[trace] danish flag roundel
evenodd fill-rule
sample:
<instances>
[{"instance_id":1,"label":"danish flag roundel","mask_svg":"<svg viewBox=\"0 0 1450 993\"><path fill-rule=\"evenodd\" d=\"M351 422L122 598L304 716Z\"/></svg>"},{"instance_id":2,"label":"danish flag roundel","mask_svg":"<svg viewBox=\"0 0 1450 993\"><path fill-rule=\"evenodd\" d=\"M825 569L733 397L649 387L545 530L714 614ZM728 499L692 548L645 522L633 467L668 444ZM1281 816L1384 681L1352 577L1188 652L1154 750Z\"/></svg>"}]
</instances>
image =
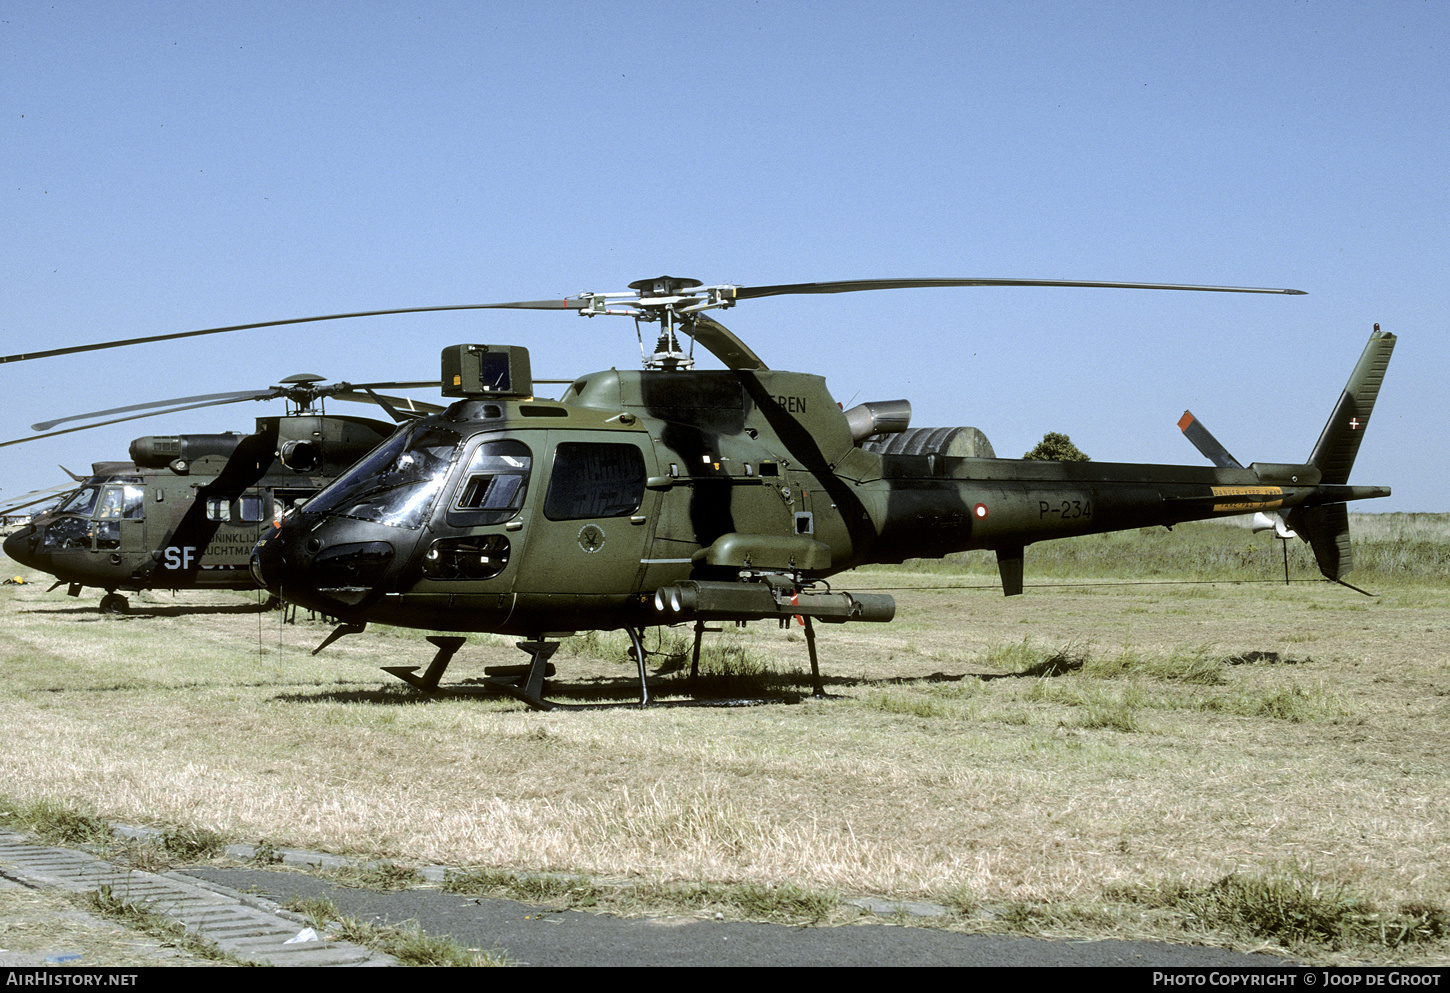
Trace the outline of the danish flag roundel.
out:
<instances>
[{"instance_id":1,"label":"danish flag roundel","mask_svg":"<svg viewBox=\"0 0 1450 993\"><path fill-rule=\"evenodd\" d=\"M985 519L988 515L988 509L986 505L982 503L977 503L974 508L974 516L979 520Z\"/></svg>"}]
</instances>

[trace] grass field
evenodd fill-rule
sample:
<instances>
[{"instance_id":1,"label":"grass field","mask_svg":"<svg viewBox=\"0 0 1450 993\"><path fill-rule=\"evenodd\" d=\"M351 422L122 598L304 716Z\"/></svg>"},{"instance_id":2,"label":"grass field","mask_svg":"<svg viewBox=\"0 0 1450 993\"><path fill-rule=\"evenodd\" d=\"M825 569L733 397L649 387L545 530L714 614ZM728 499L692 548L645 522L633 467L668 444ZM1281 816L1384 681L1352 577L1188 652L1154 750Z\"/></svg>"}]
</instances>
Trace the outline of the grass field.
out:
<instances>
[{"instance_id":1,"label":"grass field","mask_svg":"<svg viewBox=\"0 0 1450 993\"><path fill-rule=\"evenodd\" d=\"M1354 581L1377 598L1322 582L1297 548L1286 587L1277 541L1223 524L1059 541L1027 550L1027 594L1003 599L988 559L916 564L838 577L837 588L891 590L899 608L892 625L822 626L819 640L830 699L791 706L533 713L506 699L420 698L376 666L427 663L423 633L373 629L309 656L328 628L252 612L244 599L213 594L132 596L133 615L114 619L37 581L1 592L0 815L23 824L45 805L105 819L286 846L366 854L403 866L441 862L484 889L566 878L579 903L642 912L665 909L848 922L838 899L859 894L934 900L955 909L940 927L1050 934L1136 936L1284 949L1312 961L1450 962L1450 515L1357 515ZM718 635L707 663L719 691L788 697L809 691L801 633L758 624ZM637 692L620 636L576 638L560 652L552 696L573 701L628 700ZM524 658L505 639L472 638L448 680ZM681 691L681 632L649 633L662 696Z\"/></svg>"}]
</instances>

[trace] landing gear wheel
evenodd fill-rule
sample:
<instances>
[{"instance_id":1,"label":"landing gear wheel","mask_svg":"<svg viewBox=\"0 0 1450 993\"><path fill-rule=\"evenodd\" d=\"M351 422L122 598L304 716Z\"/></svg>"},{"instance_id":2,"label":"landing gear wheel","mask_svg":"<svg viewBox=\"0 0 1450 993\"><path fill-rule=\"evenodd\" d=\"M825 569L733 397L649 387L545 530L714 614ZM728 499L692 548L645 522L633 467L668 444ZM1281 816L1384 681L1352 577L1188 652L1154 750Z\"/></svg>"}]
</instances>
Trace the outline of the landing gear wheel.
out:
<instances>
[{"instance_id":1,"label":"landing gear wheel","mask_svg":"<svg viewBox=\"0 0 1450 993\"><path fill-rule=\"evenodd\" d=\"M100 612L104 614L126 614L129 610L129 602L125 597L115 593L108 593L100 601Z\"/></svg>"}]
</instances>

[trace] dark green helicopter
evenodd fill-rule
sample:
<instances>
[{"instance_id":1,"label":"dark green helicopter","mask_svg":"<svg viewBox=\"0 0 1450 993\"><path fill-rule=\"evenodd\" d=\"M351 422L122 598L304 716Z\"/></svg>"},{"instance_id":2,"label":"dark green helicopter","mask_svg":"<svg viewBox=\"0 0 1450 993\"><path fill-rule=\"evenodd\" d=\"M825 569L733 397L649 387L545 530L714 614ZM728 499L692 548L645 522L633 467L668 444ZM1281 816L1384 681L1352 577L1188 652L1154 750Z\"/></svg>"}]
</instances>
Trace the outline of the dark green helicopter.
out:
<instances>
[{"instance_id":1,"label":"dark green helicopter","mask_svg":"<svg viewBox=\"0 0 1450 993\"><path fill-rule=\"evenodd\" d=\"M1389 487L1347 484L1396 338L1376 330L1307 462L1201 467L996 459L975 429L911 429L908 402L866 403L843 412L818 375L774 370L706 311L763 296L921 287L1027 285L1291 293L1301 291L1172 285L992 279L878 280L740 287L665 277L635 282L627 292L474 307L571 310L586 316L621 314L659 325L657 343L642 371L605 371L579 377L554 401L535 398L526 349L511 346L459 345L442 353L443 392L456 401L444 411L409 423L257 543L251 562L257 580L274 594L344 621L317 650L372 621L424 629L521 635L528 664L491 670L490 686L546 710L545 684L557 638L582 630L625 629L639 662L642 705L649 702L641 633L646 626L694 623L696 663L706 622L802 618L817 692L822 693L812 622L890 621L896 609L892 597L833 589L828 577L858 566L979 549L995 550L1005 595L1020 594L1025 546L1047 539L1261 512L1310 541L1324 576L1339 581L1351 569L1346 501L1390 495ZM386 670L432 693L464 637L433 637L438 653L422 676L406 665ZM728 366L722 371L697 371L679 336L692 338Z\"/></svg>"},{"instance_id":2,"label":"dark green helicopter","mask_svg":"<svg viewBox=\"0 0 1450 993\"><path fill-rule=\"evenodd\" d=\"M246 401L284 399L286 415L257 418L255 433L197 434L141 437L131 443L128 462L96 462L89 477L75 475L77 487L4 541L4 551L12 560L54 576L75 597L87 586L106 591L100 602L102 612L124 612L130 607L123 593L149 589L256 589L248 564L259 535L287 510L306 501L393 432L396 423L326 413L321 403L328 397L379 404L399 421L443 408L374 392L379 389L433 387L435 383L324 384L323 377L301 373L267 389L178 398L65 417L32 426L47 433L2 443L10 445L149 416ZM53 432L55 425L117 414L128 415Z\"/></svg>"},{"instance_id":3,"label":"dark green helicopter","mask_svg":"<svg viewBox=\"0 0 1450 993\"><path fill-rule=\"evenodd\" d=\"M441 385L452 406L406 424L256 542L250 572L273 594L343 620L317 650L373 621L424 629L521 635L528 664L489 670L488 686L543 710L559 706L543 696L558 638L580 630L627 630L638 662L642 705L649 702L641 632L645 627L694 622L696 662L706 622L802 619L818 695L822 691L812 622L890 621L896 608L891 597L832 589L829 577L857 566L978 549L995 551L1005 595L1020 594L1026 545L1054 538L1255 513L1281 534L1310 542L1323 575L1340 583L1351 568L1346 502L1390 495L1389 487L1347 485L1396 338L1376 328L1307 463L1240 465L1185 414L1184 430L1216 467L998 460L975 428L911 428L908 401L870 402L842 411L819 376L774 370L706 311L765 296L937 287L1042 286L1298 294L1298 290L1026 279L885 279L743 287L662 276L633 283L629 291L548 300L372 311L232 326L0 357L0 363L154 341L341 318L470 309L564 309L586 316L616 314L659 325L657 342L642 371L606 371L579 377L557 401L536 398L525 348L464 344L444 350ZM414 665L385 668L421 690L434 692L464 637L433 636L437 654L422 676ZM696 371L682 334L718 356L726 370Z\"/></svg>"}]
</instances>

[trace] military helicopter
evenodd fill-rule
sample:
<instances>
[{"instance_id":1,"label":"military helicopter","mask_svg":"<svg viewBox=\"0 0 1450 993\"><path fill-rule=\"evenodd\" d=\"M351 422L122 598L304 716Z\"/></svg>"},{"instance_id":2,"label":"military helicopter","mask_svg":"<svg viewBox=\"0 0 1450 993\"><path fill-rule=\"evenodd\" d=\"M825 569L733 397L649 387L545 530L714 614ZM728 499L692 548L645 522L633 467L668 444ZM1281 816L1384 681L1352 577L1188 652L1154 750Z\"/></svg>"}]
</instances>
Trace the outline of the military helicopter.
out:
<instances>
[{"instance_id":1,"label":"military helicopter","mask_svg":"<svg viewBox=\"0 0 1450 993\"><path fill-rule=\"evenodd\" d=\"M586 316L622 314L660 327L643 371L605 371L579 377L555 403L534 397L527 351L517 346L459 345L442 353L444 394L457 400L448 410L408 425L258 542L252 561L259 582L278 595L344 621L319 648L370 623L522 635L527 666L494 670L489 684L539 709L557 706L543 695L557 638L577 630L625 628L639 662L641 705L649 702L640 630L651 625L694 623L696 662L707 622L802 618L816 693L822 692L812 620L887 622L895 615L891 597L832 589L828 577L857 566L978 549L995 550L1004 595L1022 593L1024 547L1051 538L1259 512L1282 514L1313 547L1322 573L1339 581L1350 568L1346 501L1389 495L1388 487L1346 485L1395 340L1376 330L1307 463L1217 467L1033 462L949 453L940 441L971 430L911 429L908 401L869 402L843 412L818 375L771 370L748 346L704 311L768 295L961 285L1082 285L1176 289L1191 287L1014 280L882 280L738 287L664 276L632 283L628 292L492 305L502 308L571 310ZM422 676L412 666L386 670L433 693L463 637L434 637L437 654ZM697 371L677 335L687 335L727 365L724 371ZM1193 287L1200 290L1291 293L1296 291Z\"/></svg>"},{"instance_id":2,"label":"military helicopter","mask_svg":"<svg viewBox=\"0 0 1450 993\"><path fill-rule=\"evenodd\" d=\"M299 373L268 389L196 396L133 405L41 422L32 427L49 433L2 443L10 445L143 417L245 401L283 399L288 406L285 416L260 417L253 434L195 434L139 437L130 444L131 462L96 462L89 477L72 474L79 486L4 541L4 552L13 560L51 575L75 597L87 586L105 590L99 606L104 613L125 613L130 604L118 590L169 589L256 589L247 562L261 530L313 495L393 432L397 422L443 409L437 406L377 393L379 389L435 387L436 382L327 384L321 376ZM394 422L326 414L321 405L327 397L376 403L393 415ZM52 432L55 425L116 414L129 415Z\"/></svg>"},{"instance_id":3,"label":"military helicopter","mask_svg":"<svg viewBox=\"0 0 1450 993\"><path fill-rule=\"evenodd\" d=\"M911 428L909 401L872 401L842 411L819 375L775 370L707 312L764 296L938 287L1035 286L1300 294L1298 290L1028 279L899 279L737 286L667 276L631 283L629 290L556 299L331 315L303 321L439 310L534 309L632 317L637 325L659 324L654 350L639 371L608 370L575 378L557 401L536 398L527 349L508 345L456 345L442 351L442 393L455 401L446 410L409 422L297 511L266 530L251 553L252 574L273 594L343 621L313 653L375 621L412 628L519 635L527 664L487 669L483 689L507 693L540 710L563 706L544 695L559 637L583 630L626 630L638 662L641 706L650 702L641 632L648 626L694 623L694 672L707 622L801 619L817 694L823 694L813 623L888 622L896 609L890 596L833 589L829 577L858 566L985 548L995 551L1004 595L1022 594L1025 546L1048 539L1260 512L1277 514L1313 547L1323 575L1338 582L1351 569L1346 501L1387 496L1390 488L1347 483L1396 338L1376 330L1307 463L1204 467L997 459L975 429ZM465 636L431 636L437 651L427 668L389 665L386 670L427 693L442 692L441 679ZM683 336L717 356L725 370L696 370ZM131 340L150 341L293 323L277 321Z\"/></svg>"}]
</instances>

